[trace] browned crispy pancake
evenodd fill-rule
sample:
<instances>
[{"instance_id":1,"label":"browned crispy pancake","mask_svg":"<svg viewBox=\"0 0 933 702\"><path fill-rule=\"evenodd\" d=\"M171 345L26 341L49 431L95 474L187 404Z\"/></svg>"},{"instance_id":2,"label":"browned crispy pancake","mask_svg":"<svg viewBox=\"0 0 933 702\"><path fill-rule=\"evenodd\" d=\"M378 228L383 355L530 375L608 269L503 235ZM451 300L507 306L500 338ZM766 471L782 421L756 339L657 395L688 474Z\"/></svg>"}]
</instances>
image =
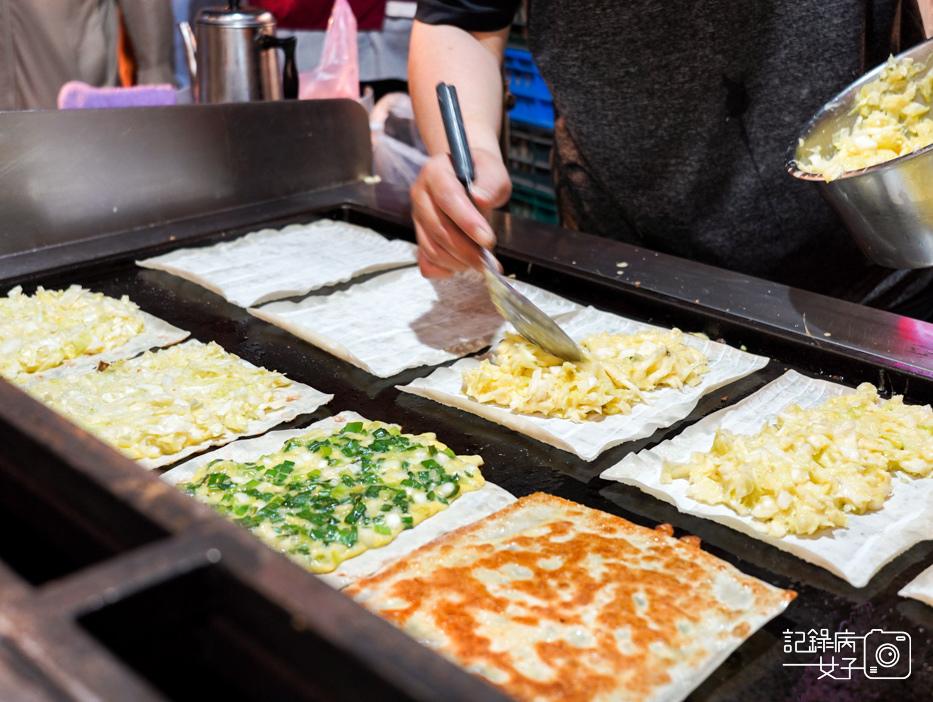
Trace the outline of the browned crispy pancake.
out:
<instances>
[{"instance_id":1,"label":"browned crispy pancake","mask_svg":"<svg viewBox=\"0 0 933 702\"><path fill-rule=\"evenodd\" d=\"M669 535L671 528L653 530L553 496L538 493L522 499L491 516L430 543L376 575L350 586L345 592L461 666L492 681L518 700L604 701L613 700L648 701L681 699L756 629L783 610L796 595L754 579L700 549L696 539L678 540Z\"/></svg>"}]
</instances>

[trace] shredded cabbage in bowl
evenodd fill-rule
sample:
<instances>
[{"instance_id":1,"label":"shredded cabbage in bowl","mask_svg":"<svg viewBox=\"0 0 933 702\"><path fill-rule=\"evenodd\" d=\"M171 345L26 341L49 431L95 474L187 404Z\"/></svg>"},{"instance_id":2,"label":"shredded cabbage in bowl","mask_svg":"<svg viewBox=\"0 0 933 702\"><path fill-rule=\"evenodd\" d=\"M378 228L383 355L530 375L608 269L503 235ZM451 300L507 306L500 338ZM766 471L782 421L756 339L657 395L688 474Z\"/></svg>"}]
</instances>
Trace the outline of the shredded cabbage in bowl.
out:
<instances>
[{"instance_id":1,"label":"shredded cabbage in bowl","mask_svg":"<svg viewBox=\"0 0 933 702\"><path fill-rule=\"evenodd\" d=\"M890 56L879 79L863 86L858 92L852 112L858 115L852 128L841 128L832 138L832 153L823 155L819 146L811 148L805 161L798 164L802 170L822 175L826 181L832 181L847 172L863 169L913 152L933 143L933 120L928 115L933 94L933 70L921 76L927 67L907 57L899 61Z\"/></svg>"},{"instance_id":2,"label":"shredded cabbage in bowl","mask_svg":"<svg viewBox=\"0 0 933 702\"><path fill-rule=\"evenodd\" d=\"M0 297L0 376L11 381L21 383L29 379L29 375L59 366L66 361L84 355L93 355L121 346L145 329L145 322L137 306L124 295L119 300L73 285L66 290L47 290L40 286L33 296L24 295L20 286L12 288L6 297Z\"/></svg>"},{"instance_id":3,"label":"shredded cabbage in bowl","mask_svg":"<svg viewBox=\"0 0 933 702\"><path fill-rule=\"evenodd\" d=\"M787 534L812 534L820 529L847 525L847 515L880 509L892 489L892 472L901 471L915 477L929 477L933 468L933 411L930 406L904 405L901 395L882 401L873 385L864 382L854 393L835 397L815 408L805 410L792 404L753 436L738 435L720 427L710 452L695 452L688 462L663 464L662 483L684 478L690 482L686 495L702 503L727 505L741 515L751 515L755 529L779 538Z\"/></svg>"},{"instance_id":4,"label":"shredded cabbage in bowl","mask_svg":"<svg viewBox=\"0 0 933 702\"><path fill-rule=\"evenodd\" d=\"M247 432L250 422L285 406L288 392L281 389L292 383L284 375L251 365L212 342L208 344L191 341L157 352L147 352L137 358L115 362L102 371L38 381L24 387L30 394L132 459L155 458L176 453L188 446L205 444L222 437Z\"/></svg>"},{"instance_id":5,"label":"shredded cabbage in bowl","mask_svg":"<svg viewBox=\"0 0 933 702\"><path fill-rule=\"evenodd\" d=\"M631 335L603 333L586 337L579 343L586 360L577 363L565 362L515 334L508 334L495 350L495 363L485 360L477 367L464 371L462 389L465 394L481 402L498 404L524 414L536 413L582 422L594 414L628 414L637 402L648 402L646 392L663 386L677 388L699 384L702 374L708 372L707 357L697 349L684 343L682 331L674 329L667 331L646 331Z\"/></svg>"}]
</instances>

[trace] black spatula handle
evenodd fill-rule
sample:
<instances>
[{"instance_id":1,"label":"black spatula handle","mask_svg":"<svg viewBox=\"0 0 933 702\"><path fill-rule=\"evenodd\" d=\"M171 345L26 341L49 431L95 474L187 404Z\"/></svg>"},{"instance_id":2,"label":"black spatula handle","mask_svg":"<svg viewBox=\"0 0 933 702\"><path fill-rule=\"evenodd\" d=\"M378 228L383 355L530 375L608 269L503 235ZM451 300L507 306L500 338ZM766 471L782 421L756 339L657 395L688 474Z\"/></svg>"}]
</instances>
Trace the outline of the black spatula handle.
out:
<instances>
[{"instance_id":1,"label":"black spatula handle","mask_svg":"<svg viewBox=\"0 0 933 702\"><path fill-rule=\"evenodd\" d=\"M474 165L466 138L462 117L455 87L444 83L438 83L437 88L437 96L451 154L454 170L459 180L467 186L472 183L475 177Z\"/></svg>"}]
</instances>

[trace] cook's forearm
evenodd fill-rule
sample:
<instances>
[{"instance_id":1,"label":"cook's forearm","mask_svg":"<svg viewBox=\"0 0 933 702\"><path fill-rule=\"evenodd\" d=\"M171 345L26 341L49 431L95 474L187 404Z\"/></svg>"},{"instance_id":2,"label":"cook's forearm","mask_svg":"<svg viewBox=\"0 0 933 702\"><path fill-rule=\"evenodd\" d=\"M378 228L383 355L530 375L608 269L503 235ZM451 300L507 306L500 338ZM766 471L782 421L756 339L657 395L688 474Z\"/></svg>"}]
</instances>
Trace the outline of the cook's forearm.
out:
<instances>
[{"instance_id":1,"label":"cook's forearm","mask_svg":"<svg viewBox=\"0 0 933 702\"><path fill-rule=\"evenodd\" d=\"M424 141L431 154L446 152L447 142L437 103L436 86L440 81L456 86L468 140L472 148L483 148L494 152L498 150L498 136L502 115L502 92L501 63L508 31L475 34L447 25L429 25L416 21L412 30L409 65L409 85L416 117Z\"/></svg>"},{"instance_id":2,"label":"cook's forearm","mask_svg":"<svg viewBox=\"0 0 933 702\"><path fill-rule=\"evenodd\" d=\"M925 33L928 38L933 37L933 0L918 0L919 7L924 27Z\"/></svg>"}]
</instances>

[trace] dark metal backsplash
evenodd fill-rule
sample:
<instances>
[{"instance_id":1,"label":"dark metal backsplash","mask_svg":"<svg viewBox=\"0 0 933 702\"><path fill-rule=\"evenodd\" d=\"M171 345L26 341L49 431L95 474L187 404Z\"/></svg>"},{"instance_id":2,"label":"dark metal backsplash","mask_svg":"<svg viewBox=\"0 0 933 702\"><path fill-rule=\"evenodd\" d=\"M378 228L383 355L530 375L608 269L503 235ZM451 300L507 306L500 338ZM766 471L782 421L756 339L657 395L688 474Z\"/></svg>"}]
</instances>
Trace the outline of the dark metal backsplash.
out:
<instances>
[{"instance_id":1,"label":"dark metal backsplash","mask_svg":"<svg viewBox=\"0 0 933 702\"><path fill-rule=\"evenodd\" d=\"M371 174L371 146L367 112L352 100L314 100L91 110L30 111L0 113L0 266L4 256L162 224L166 222L254 204L360 180Z\"/></svg>"}]
</instances>

